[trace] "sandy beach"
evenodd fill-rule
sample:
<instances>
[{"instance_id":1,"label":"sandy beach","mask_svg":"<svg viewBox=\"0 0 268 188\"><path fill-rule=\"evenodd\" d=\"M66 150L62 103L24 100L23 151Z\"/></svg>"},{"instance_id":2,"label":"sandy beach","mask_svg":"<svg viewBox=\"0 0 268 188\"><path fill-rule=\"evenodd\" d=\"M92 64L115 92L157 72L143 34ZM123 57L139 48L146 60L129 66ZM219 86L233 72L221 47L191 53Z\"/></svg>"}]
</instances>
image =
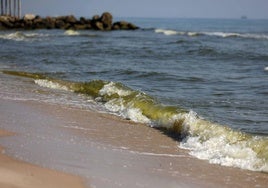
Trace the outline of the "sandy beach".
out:
<instances>
[{"instance_id":1,"label":"sandy beach","mask_svg":"<svg viewBox=\"0 0 268 188\"><path fill-rule=\"evenodd\" d=\"M86 187L217 187L266 187L268 183L268 178L267 174L219 166L193 158L184 150L178 148L178 141L157 130L141 124L137 124L108 114L98 113L78 108L45 103L34 101L17 101L0 99L0 129L5 130L0 132L0 144L5 148L0 157L1 168L0 173L0 187L83 187L82 181L86 181ZM19 160L12 159L6 155L14 157ZM74 174L75 176L64 174L66 173ZM17 133L12 135L8 132Z\"/></svg>"},{"instance_id":2,"label":"sandy beach","mask_svg":"<svg viewBox=\"0 0 268 188\"><path fill-rule=\"evenodd\" d=\"M45 188L49 187L54 188L62 187L71 188L80 188L84 187L82 179L65 173L47 169L34 165L10 158L3 154L5 150L0 146L0 152L1 150L0 157L0 187L3 188ZM0 137L7 136L11 136L12 134L4 130L0 130Z\"/></svg>"}]
</instances>

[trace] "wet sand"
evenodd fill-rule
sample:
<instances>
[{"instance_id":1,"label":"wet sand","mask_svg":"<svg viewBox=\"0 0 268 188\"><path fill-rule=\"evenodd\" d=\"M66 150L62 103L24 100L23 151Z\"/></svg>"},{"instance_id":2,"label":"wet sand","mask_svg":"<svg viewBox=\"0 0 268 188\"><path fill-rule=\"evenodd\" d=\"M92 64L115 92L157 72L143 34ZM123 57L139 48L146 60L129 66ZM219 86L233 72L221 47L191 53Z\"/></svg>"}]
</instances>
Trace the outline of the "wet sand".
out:
<instances>
[{"instance_id":1,"label":"wet sand","mask_svg":"<svg viewBox=\"0 0 268 188\"><path fill-rule=\"evenodd\" d=\"M4 152L4 148L0 147L0 187L3 188L45 188L49 187L54 188L64 187L69 188L80 188L84 187L82 181L82 179L77 177L60 172L47 169L39 167L35 165L29 164L21 161L15 160L3 154ZM12 136L13 134L4 130L0 130L0 137L7 136ZM2 120L2 115L1 118Z\"/></svg>"},{"instance_id":2,"label":"wet sand","mask_svg":"<svg viewBox=\"0 0 268 188\"><path fill-rule=\"evenodd\" d=\"M16 133L16 135L5 137L1 137L0 144L6 148L6 154L16 158L36 165L77 175L85 179L88 187L201 187L267 187L268 183L268 175L263 173L255 172L233 168L224 167L210 164L206 161L199 160L189 155L188 151L178 148L178 140L172 138L160 131L141 124L137 124L111 115L99 113L77 108L33 101L16 101L0 99L0 129L2 129ZM25 169L24 167L16 168L11 166L28 165L32 168L40 168L34 166L13 160L5 156L1 156L0 160L2 175L6 172L21 173ZM31 178L39 183L39 176L31 177L32 173L25 173L27 177ZM4 184L7 178L0 174L0 182ZM3 166L5 160L10 160L10 166ZM43 169L45 174L55 173L57 172ZM53 187L47 184L54 181L45 181L48 183L41 183L47 187ZM20 184L19 179L12 181Z\"/></svg>"}]
</instances>

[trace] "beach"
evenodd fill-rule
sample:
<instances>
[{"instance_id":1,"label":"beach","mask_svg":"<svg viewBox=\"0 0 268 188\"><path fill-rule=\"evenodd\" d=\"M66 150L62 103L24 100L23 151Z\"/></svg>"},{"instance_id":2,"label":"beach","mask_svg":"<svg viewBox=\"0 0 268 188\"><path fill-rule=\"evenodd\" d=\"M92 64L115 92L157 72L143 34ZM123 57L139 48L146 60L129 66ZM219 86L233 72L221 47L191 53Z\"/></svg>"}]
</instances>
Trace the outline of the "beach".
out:
<instances>
[{"instance_id":1,"label":"beach","mask_svg":"<svg viewBox=\"0 0 268 188\"><path fill-rule=\"evenodd\" d=\"M0 144L5 147L5 155L1 155L1 187L26 187L30 184L34 187L68 187L82 187L81 179L71 178L71 176L54 171L59 170L65 173L70 173L81 177L86 183L87 187L216 187L266 187L268 182L267 174L209 164L208 162L199 160L192 157L185 151L178 148L177 142L160 131L141 124L134 123L111 115L103 114L77 108L33 101L14 101L1 99L0 109L1 113L1 129L17 133L3 137L7 132L1 131ZM47 168L53 169L53 171L25 163L22 160ZM21 159L19 161L9 158L6 155Z\"/></svg>"},{"instance_id":2,"label":"beach","mask_svg":"<svg viewBox=\"0 0 268 188\"><path fill-rule=\"evenodd\" d=\"M0 188L33 188L40 187L38 188L52 187L50 188L65 187L73 188L75 187L80 188L84 187L82 179L65 173L47 169L34 165L8 157L4 154L6 150L0 146L0 152L1 150L0 157ZM7 136L11 136L12 134L6 131L0 130L0 137Z\"/></svg>"}]
</instances>

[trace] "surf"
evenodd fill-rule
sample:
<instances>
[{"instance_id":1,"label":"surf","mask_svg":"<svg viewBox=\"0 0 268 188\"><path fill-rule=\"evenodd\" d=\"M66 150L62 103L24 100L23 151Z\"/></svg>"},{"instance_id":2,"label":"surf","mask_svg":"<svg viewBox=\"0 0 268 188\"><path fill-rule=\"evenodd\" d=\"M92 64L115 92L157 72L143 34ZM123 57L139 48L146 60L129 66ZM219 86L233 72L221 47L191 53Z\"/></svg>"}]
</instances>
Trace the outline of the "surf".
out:
<instances>
[{"instance_id":1,"label":"surf","mask_svg":"<svg viewBox=\"0 0 268 188\"><path fill-rule=\"evenodd\" d=\"M64 35L73 36L79 35L81 34L77 31L73 30L66 30L64 33Z\"/></svg>"},{"instance_id":2,"label":"surf","mask_svg":"<svg viewBox=\"0 0 268 188\"><path fill-rule=\"evenodd\" d=\"M58 79L49 77L43 74L13 71L1 71L6 74L25 77L33 79L33 82L41 87L45 87L53 89L64 90L88 96L105 107L107 111L133 121L146 124L152 127L157 128L176 135L176 137L180 143L178 147L189 150L190 154L202 160L207 160L211 163L226 166L236 167L254 171L268 172L268 139L267 137L248 134L231 128L227 126L212 122L201 117L194 111L181 108L177 106L168 106L159 102L153 97L143 92L132 89L118 82L107 81L103 80L93 80L86 82L76 82Z\"/></svg>"},{"instance_id":3,"label":"surf","mask_svg":"<svg viewBox=\"0 0 268 188\"><path fill-rule=\"evenodd\" d=\"M38 40L45 37L49 37L48 36L47 34L37 33L29 33L17 31L16 32L10 33L8 33L0 35L0 39L8 40L19 41L27 41Z\"/></svg>"},{"instance_id":4,"label":"surf","mask_svg":"<svg viewBox=\"0 0 268 188\"><path fill-rule=\"evenodd\" d=\"M163 34L168 36L171 35L178 35L191 37L206 36L216 37L225 38L238 38L251 39L268 40L268 36L267 34L255 33L241 33L231 32L211 31L207 32L205 31L184 31L165 29L155 29L154 32L159 34Z\"/></svg>"}]
</instances>

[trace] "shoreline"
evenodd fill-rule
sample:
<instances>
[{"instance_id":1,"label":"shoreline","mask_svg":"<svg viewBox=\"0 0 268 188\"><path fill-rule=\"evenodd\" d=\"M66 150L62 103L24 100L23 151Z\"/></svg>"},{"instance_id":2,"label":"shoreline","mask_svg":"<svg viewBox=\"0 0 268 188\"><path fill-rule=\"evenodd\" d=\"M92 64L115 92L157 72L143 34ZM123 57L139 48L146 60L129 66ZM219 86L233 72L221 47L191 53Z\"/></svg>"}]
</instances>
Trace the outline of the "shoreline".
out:
<instances>
[{"instance_id":1,"label":"shoreline","mask_svg":"<svg viewBox=\"0 0 268 188\"><path fill-rule=\"evenodd\" d=\"M54 188L62 187L71 188L83 188L84 184L81 178L72 175L57 171L48 169L21 161L12 158L5 155L5 149L0 144L0 187L3 188L45 188L49 187ZM13 136L14 134L4 130L0 129L0 138L8 136Z\"/></svg>"},{"instance_id":2,"label":"shoreline","mask_svg":"<svg viewBox=\"0 0 268 188\"><path fill-rule=\"evenodd\" d=\"M88 185L95 187L161 187L165 186L188 187L266 187L268 182L268 178L267 174L209 164L208 162L191 157L188 152L177 147L178 143L171 138L157 130L144 125L135 123L107 114L103 114L74 107L63 106L34 101L16 101L4 99L0 99L1 125L0 129L18 133L15 135L4 139L0 138L0 144L5 146L7 155L16 156L28 162L43 166L46 168L58 170L77 175L86 179ZM4 182L1 177L0 182ZM24 143L23 147L20 143ZM9 170L8 166L5 170Z\"/></svg>"}]
</instances>

